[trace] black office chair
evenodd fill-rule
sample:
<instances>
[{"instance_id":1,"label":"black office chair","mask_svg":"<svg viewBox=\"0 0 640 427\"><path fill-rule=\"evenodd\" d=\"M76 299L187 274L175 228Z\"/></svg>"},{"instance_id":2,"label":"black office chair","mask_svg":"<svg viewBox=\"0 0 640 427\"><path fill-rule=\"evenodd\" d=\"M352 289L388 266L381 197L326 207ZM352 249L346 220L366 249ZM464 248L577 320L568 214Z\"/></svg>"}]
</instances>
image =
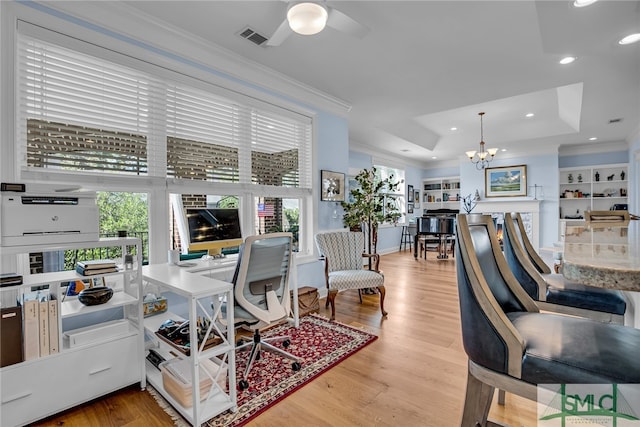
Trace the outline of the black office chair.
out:
<instances>
[{"instance_id":1,"label":"black office chair","mask_svg":"<svg viewBox=\"0 0 640 427\"><path fill-rule=\"evenodd\" d=\"M512 274L501 251L491 217L482 215L459 215L457 223L457 272L463 344L469 359L466 397L461 427L491 426L487 419L494 391L496 387L532 400L537 400L537 384L631 384L640 382L640 330L619 325L554 314L540 313L536 305Z\"/></svg>"},{"instance_id":2,"label":"black office chair","mask_svg":"<svg viewBox=\"0 0 640 427\"><path fill-rule=\"evenodd\" d=\"M301 359L272 344L280 342L285 348L289 346L290 337L282 336L261 338L260 329L285 321L289 317L290 311L289 275L291 264L292 233L272 233L247 237L241 247L234 277L234 326L248 329L254 331L253 338L241 337L236 350L250 349L251 353L242 379L238 383L241 390L248 388L248 375L255 361L259 361L261 350L269 351L280 355L293 361L292 368L295 372L301 368Z\"/></svg>"},{"instance_id":3,"label":"black office chair","mask_svg":"<svg viewBox=\"0 0 640 427\"><path fill-rule=\"evenodd\" d=\"M518 281L529 295L537 304L540 309L569 315L590 318L596 320L624 324L624 316L626 309L626 302L621 291L598 288L566 280L559 274L552 274L549 268L533 249L524 229L521 216L517 213L505 213L503 234L504 254L508 264ZM540 269L549 273L541 274Z\"/></svg>"}]
</instances>

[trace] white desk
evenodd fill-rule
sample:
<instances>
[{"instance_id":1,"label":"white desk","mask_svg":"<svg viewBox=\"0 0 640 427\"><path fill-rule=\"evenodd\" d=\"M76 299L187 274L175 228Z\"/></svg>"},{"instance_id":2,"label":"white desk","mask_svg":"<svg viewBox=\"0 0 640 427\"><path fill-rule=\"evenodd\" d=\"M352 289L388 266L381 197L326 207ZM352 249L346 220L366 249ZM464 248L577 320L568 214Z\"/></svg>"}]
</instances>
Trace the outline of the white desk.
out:
<instances>
[{"instance_id":1,"label":"white desk","mask_svg":"<svg viewBox=\"0 0 640 427\"><path fill-rule=\"evenodd\" d=\"M231 283L204 276L173 264L155 264L142 267L143 281L158 286L161 290L168 291L185 298L189 303L189 325L196 325L198 314L203 313L210 321L218 335L222 338L223 342L209 349L203 349L192 345L189 356L181 356L190 359L192 384L192 407L184 407L165 390L160 372L150 362L146 363L147 379L172 405L178 411L195 427L228 409L235 412L237 408L235 369L235 342L233 326L224 328L215 321L220 314L223 300L233 305L233 287ZM217 388L215 381L205 401L200 401L200 385L199 365L201 360L221 355L229 368L227 371L229 388L227 392ZM169 312L145 318L145 328L152 337L164 320L177 319L181 317ZM227 325L234 325L233 310L226 310L225 321ZM189 329L191 343L197 343L197 327ZM171 346L158 340L160 346Z\"/></svg>"}]
</instances>

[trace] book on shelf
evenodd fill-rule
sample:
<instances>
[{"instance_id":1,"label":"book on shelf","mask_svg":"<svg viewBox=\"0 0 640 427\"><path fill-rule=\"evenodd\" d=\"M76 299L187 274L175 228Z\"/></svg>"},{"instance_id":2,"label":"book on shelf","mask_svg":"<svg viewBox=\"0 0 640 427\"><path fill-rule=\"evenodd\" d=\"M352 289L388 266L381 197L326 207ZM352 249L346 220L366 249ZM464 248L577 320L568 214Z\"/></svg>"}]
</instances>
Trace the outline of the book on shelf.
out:
<instances>
[{"instance_id":1,"label":"book on shelf","mask_svg":"<svg viewBox=\"0 0 640 427\"><path fill-rule=\"evenodd\" d=\"M23 361L22 340L22 307L18 306L0 309L0 367L2 367L22 362Z\"/></svg>"},{"instance_id":2,"label":"book on shelf","mask_svg":"<svg viewBox=\"0 0 640 427\"><path fill-rule=\"evenodd\" d=\"M44 299L38 302L39 308L39 340L40 356L45 356L49 355L50 351L49 332L49 304L48 299Z\"/></svg>"},{"instance_id":3,"label":"book on shelf","mask_svg":"<svg viewBox=\"0 0 640 427\"><path fill-rule=\"evenodd\" d=\"M4 273L0 274L0 287L19 285L23 283L23 276L15 274L16 273Z\"/></svg>"},{"instance_id":4,"label":"book on shelf","mask_svg":"<svg viewBox=\"0 0 640 427\"><path fill-rule=\"evenodd\" d=\"M115 268L116 266L115 261L108 259L100 259L96 260L92 260L78 261L75 266L85 270L96 270L108 268Z\"/></svg>"},{"instance_id":5,"label":"book on shelf","mask_svg":"<svg viewBox=\"0 0 640 427\"><path fill-rule=\"evenodd\" d=\"M57 301L51 297L48 302L49 331L49 354L55 354L59 352L59 331L58 308Z\"/></svg>"},{"instance_id":6,"label":"book on shelf","mask_svg":"<svg viewBox=\"0 0 640 427\"><path fill-rule=\"evenodd\" d=\"M23 304L24 318L23 347L24 345L24 360L31 360L36 359L40 356L39 345L40 347L39 334L39 302L36 298L31 300L25 300Z\"/></svg>"},{"instance_id":7,"label":"book on shelf","mask_svg":"<svg viewBox=\"0 0 640 427\"><path fill-rule=\"evenodd\" d=\"M81 275L84 276L88 276L97 275L101 274L114 273L118 271L115 265L114 263L114 265L110 267L100 268L95 268L87 269L80 266L76 266L76 272Z\"/></svg>"}]
</instances>

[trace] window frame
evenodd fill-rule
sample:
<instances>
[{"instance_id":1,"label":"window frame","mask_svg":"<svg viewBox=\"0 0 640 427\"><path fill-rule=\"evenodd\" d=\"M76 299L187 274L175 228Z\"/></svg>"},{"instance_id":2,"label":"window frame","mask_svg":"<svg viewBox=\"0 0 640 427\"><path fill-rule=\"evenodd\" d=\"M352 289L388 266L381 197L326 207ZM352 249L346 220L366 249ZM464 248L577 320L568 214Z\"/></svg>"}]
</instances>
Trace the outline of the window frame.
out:
<instances>
[{"instance_id":1,"label":"window frame","mask_svg":"<svg viewBox=\"0 0 640 427\"><path fill-rule=\"evenodd\" d=\"M312 186L316 137L316 113L285 100L274 101L273 96L258 96L254 93L248 95L231 86L223 87L212 78L210 82L201 77L202 73L178 62L172 64L175 68L168 68L149 61L136 59L126 54L41 27L19 21L15 39L16 49L21 37L30 37L73 50L81 54L95 56L101 59L123 65L151 75L155 78L206 89L217 96L230 97L233 102L244 102L251 107L292 117L302 117L309 121L309 138L306 156L305 172L308 188L281 187L260 185L243 182L236 183L194 182L168 177L166 160L149 159L148 176L126 176L96 172L87 173L46 169L33 171L26 167L26 159L22 155L27 141L17 137L22 133L17 117L14 131L19 142L15 150L15 171L21 180L39 182L52 181L64 184L80 185L84 188L99 191L118 191L147 192L149 199L149 230L152 250L149 257L153 263L166 258L166 249L170 244L168 228L170 205L168 201L170 193L235 194L241 198L243 231L253 229L254 210L252 201L257 197L283 197L300 199L300 253L308 255L313 255L312 237L315 225L310 209L314 207ZM166 135L160 137L156 135L148 142L149 150L166 151ZM16 75L14 79L16 90L16 111L20 111L22 99L19 84L20 78ZM167 61L161 58L159 64Z\"/></svg>"}]
</instances>

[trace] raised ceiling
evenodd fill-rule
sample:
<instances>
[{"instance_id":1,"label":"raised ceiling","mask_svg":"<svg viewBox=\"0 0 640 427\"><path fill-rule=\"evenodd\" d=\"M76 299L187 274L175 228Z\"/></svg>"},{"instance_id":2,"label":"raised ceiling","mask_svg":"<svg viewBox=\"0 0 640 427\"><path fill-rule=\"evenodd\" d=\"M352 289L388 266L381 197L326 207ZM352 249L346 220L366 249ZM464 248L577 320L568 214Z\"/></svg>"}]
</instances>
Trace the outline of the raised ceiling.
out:
<instances>
[{"instance_id":1,"label":"raised ceiling","mask_svg":"<svg viewBox=\"0 0 640 427\"><path fill-rule=\"evenodd\" d=\"M484 136L488 147L506 148L509 155L524 155L537 150L552 150L576 144L601 144L624 141L638 128L640 121L640 43L621 47L616 42L627 33L640 32L640 1L600 1L589 7L575 8L570 1L337 1L328 3L368 27L370 31L361 39L329 28L314 36L291 35L278 46L260 46L240 37L238 33L249 27L268 38L278 28L286 13L288 3L280 1L131 1L126 4L153 17L344 101L352 106L349 116L349 142L357 148L422 162L426 167L445 160L459 160L465 151L477 148L480 137L479 111L484 111ZM566 55L578 56L577 62L562 67L557 62ZM613 124L608 121L619 118L624 120Z\"/></svg>"}]
</instances>

